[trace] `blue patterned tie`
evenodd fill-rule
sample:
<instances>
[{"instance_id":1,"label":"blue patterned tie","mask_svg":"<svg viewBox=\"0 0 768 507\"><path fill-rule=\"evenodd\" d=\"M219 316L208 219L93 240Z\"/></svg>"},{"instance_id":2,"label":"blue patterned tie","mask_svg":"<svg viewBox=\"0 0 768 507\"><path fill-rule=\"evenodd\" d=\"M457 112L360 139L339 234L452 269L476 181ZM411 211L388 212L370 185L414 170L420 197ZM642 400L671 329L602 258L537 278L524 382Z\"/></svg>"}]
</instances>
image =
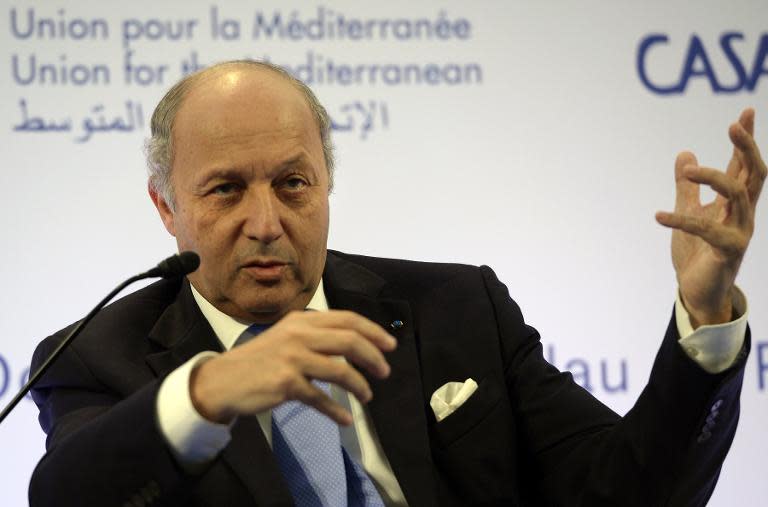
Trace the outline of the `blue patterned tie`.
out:
<instances>
[{"instance_id":1,"label":"blue patterned tie","mask_svg":"<svg viewBox=\"0 0 768 507\"><path fill-rule=\"evenodd\" d=\"M361 466L353 460L341 446L339 429L335 422L311 407L297 401L288 401L272 409L272 450L297 506L318 507L384 507L383 502L370 478ZM254 324L246 330L237 341L237 345L265 330L268 326ZM328 383L315 380L313 384L330 396L330 387Z\"/></svg>"}]
</instances>

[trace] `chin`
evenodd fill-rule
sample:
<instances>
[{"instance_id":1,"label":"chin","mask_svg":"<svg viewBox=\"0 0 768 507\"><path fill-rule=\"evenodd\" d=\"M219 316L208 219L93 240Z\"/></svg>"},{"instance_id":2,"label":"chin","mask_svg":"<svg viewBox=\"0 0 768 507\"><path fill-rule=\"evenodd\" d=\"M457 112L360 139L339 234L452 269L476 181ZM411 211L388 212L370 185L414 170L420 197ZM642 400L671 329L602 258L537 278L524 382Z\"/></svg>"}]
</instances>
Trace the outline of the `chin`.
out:
<instances>
[{"instance_id":1,"label":"chin","mask_svg":"<svg viewBox=\"0 0 768 507\"><path fill-rule=\"evenodd\" d=\"M293 310L303 310L309 300L304 301L300 294L283 295L279 294L263 294L256 298L250 298L237 306L243 308L250 314L255 317L273 322Z\"/></svg>"}]
</instances>

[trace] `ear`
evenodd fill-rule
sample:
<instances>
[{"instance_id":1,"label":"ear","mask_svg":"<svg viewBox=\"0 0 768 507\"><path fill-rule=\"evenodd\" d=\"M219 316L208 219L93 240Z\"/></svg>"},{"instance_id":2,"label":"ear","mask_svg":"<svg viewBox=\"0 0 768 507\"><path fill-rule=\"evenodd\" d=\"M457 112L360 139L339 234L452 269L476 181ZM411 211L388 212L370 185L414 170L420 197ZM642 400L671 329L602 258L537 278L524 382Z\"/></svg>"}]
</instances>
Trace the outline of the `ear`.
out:
<instances>
[{"instance_id":1,"label":"ear","mask_svg":"<svg viewBox=\"0 0 768 507\"><path fill-rule=\"evenodd\" d=\"M148 192L151 199L159 213L162 221L166 229L172 236L176 237L174 218L174 214L170 207L163 197L148 184Z\"/></svg>"}]
</instances>

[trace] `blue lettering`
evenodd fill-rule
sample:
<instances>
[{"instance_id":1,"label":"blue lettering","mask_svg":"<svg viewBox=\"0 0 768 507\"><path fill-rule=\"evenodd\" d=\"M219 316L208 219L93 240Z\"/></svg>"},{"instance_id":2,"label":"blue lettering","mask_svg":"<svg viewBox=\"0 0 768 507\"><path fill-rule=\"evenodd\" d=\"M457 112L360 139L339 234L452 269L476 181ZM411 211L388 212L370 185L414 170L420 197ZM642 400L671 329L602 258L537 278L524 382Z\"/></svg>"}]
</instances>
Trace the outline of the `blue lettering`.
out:
<instances>
[{"instance_id":1,"label":"blue lettering","mask_svg":"<svg viewBox=\"0 0 768 507\"><path fill-rule=\"evenodd\" d=\"M432 40L467 39L471 37L471 22L465 18L450 19L446 11L440 11L435 19L421 18L362 18L348 17L324 7L318 7L316 15L305 18L296 10L285 16L276 10L270 16L260 11L254 13L251 34L253 39L278 37L293 40L332 40L391 39L403 41L418 40ZM212 10L212 20L217 19L218 12L214 6Z\"/></svg>"},{"instance_id":2,"label":"blue lettering","mask_svg":"<svg viewBox=\"0 0 768 507\"><path fill-rule=\"evenodd\" d=\"M620 362L620 379L618 383L613 385L610 385L608 377L608 367L606 359L601 361L601 376L602 386L605 391L609 393L626 392L628 388L628 381L627 366L626 359L622 359Z\"/></svg>"},{"instance_id":3,"label":"blue lettering","mask_svg":"<svg viewBox=\"0 0 768 507\"><path fill-rule=\"evenodd\" d=\"M85 65L77 63L71 65L67 60L66 55L60 55L58 64L50 63L39 63L35 54L30 54L24 61L16 54L12 54L12 74L14 81L18 84L26 86L34 83L42 85L74 85L78 86L89 85L106 85L110 83L110 72L109 67L103 64Z\"/></svg>"},{"instance_id":4,"label":"blue lettering","mask_svg":"<svg viewBox=\"0 0 768 507\"><path fill-rule=\"evenodd\" d=\"M259 38L262 30L267 37L271 38L276 31L280 35L282 35L280 28L282 23L281 16L278 12L275 12L273 16L270 24L266 24L263 14L258 11L255 17L252 36L255 39Z\"/></svg>"},{"instance_id":5,"label":"blue lettering","mask_svg":"<svg viewBox=\"0 0 768 507\"><path fill-rule=\"evenodd\" d=\"M696 34L691 37L686 59L680 78L679 86L681 92L684 92L691 77L700 76L705 76L709 79L711 87L715 92L719 91L720 86L712 69L711 64L704 47ZM699 60L703 68L697 70L696 66Z\"/></svg>"},{"instance_id":6,"label":"blue lettering","mask_svg":"<svg viewBox=\"0 0 768 507\"><path fill-rule=\"evenodd\" d=\"M22 370L22 374L20 378L20 389L24 387L24 385L28 382L29 378L30 369L31 368L27 367ZM25 396L26 399L32 400L31 394L28 392Z\"/></svg>"},{"instance_id":7,"label":"blue lettering","mask_svg":"<svg viewBox=\"0 0 768 507\"><path fill-rule=\"evenodd\" d=\"M667 44L669 39L665 34L653 34L644 38L641 42L638 50L636 63L638 73L642 82L647 88L656 93L662 95L678 93L682 92L682 88L679 84L664 87L656 85L649 80L646 68L646 55L651 46L661 43Z\"/></svg>"},{"instance_id":8,"label":"blue lettering","mask_svg":"<svg viewBox=\"0 0 768 507\"><path fill-rule=\"evenodd\" d=\"M768 75L768 68L765 66L768 61L768 34L764 34L761 38L759 46L754 60L753 67L752 76L746 83L746 87L748 91L753 92L757 86L757 82L761 75Z\"/></svg>"},{"instance_id":9,"label":"blue lettering","mask_svg":"<svg viewBox=\"0 0 768 507\"><path fill-rule=\"evenodd\" d=\"M26 30L20 30L18 21L16 8L12 8L10 13L11 17L11 31L14 36L19 39L26 39L31 37L34 32L34 9L27 9L27 15Z\"/></svg>"},{"instance_id":10,"label":"blue lettering","mask_svg":"<svg viewBox=\"0 0 768 507\"><path fill-rule=\"evenodd\" d=\"M224 40L236 40L240 38L240 24L238 20L234 19L224 19L221 23L216 29L214 35L214 39L221 38Z\"/></svg>"},{"instance_id":11,"label":"blue lettering","mask_svg":"<svg viewBox=\"0 0 768 507\"><path fill-rule=\"evenodd\" d=\"M743 40L744 38L743 34L736 32L725 32L720 39L720 44L724 54L730 63L737 77L737 81L733 86L727 87L721 86L720 92L731 93L739 91L748 81L746 71L744 66L732 47L731 42L733 40Z\"/></svg>"},{"instance_id":12,"label":"blue lettering","mask_svg":"<svg viewBox=\"0 0 768 507\"><path fill-rule=\"evenodd\" d=\"M766 389L766 377L768 374L768 342L759 342L757 345L758 378L759 390L762 391Z\"/></svg>"},{"instance_id":13,"label":"blue lettering","mask_svg":"<svg viewBox=\"0 0 768 507\"><path fill-rule=\"evenodd\" d=\"M142 20L133 18L123 20L122 25L122 36L123 46L126 48L130 47L131 43L142 39L151 41L164 40L191 40L194 34L194 30L197 24L197 20L193 19L166 20L154 19L150 19Z\"/></svg>"},{"instance_id":14,"label":"blue lettering","mask_svg":"<svg viewBox=\"0 0 768 507\"><path fill-rule=\"evenodd\" d=\"M611 380L610 370L608 360L602 359L600 362L600 386L607 394L624 393L628 391L628 367L626 358L619 361L619 375L617 379ZM590 392L594 392L594 387L591 381L591 365L586 359L576 358L566 362L561 370L565 370L570 371L574 378L574 381ZM555 347L551 344L546 347L545 359L552 365L559 368L555 363Z\"/></svg>"},{"instance_id":15,"label":"blue lettering","mask_svg":"<svg viewBox=\"0 0 768 507\"><path fill-rule=\"evenodd\" d=\"M286 28L286 32L289 38L296 40L300 40L303 35L303 24L295 18L288 22Z\"/></svg>"},{"instance_id":16,"label":"blue lettering","mask_svg":"<svg viewBox=\"0 0 768 507\"><path fill-rule=\"evenodd\" d=\"M438 65L432 64L427 64L424 68L424 78L428 84L440 84L440 69Z\"/></svg>"},{"instance_id":17,"label":"blue lettering","mask_svg":"<svg viewBox=\"0 0 768 507\"><path fill-rule=\"evenodd\" d=\"M21 24L21 17L17 12L16 8L12 8L10 14L11 33L18 39L28 39L34 37L41 39L70 39L74 40L93 39L107 39L109 31L107 21L102 18L87 20L76 18L68 20L64 9L59 9L57 18L37 16L34 8L27 8L26 23Z\"/></svg>"},{"instance_id":18,"label":"blue lettering","mask_svg":"<svg viewBox=\"0 0 768 507\"><path fill-rule=\"evenodd\" d=\"M10 373L8 364L5 358L0 354L0 370L2 370L2 380L0 383L0 397L2 397L6 392L8 388L9 382Z\"/></svg>"},{"instance_id":19,"label":"blue lettering","mask_svg":"<svg viewBox=\"0 0 768 507\"><path fill-rule=\"evenodd\" d=\"M165 77L165 73L169 70L169 66L164 64L156 66L141 64L137 64L133 62L134 50L127 50L124 55L123 67L126 84L137 84L141 86L146 86L156 84L162 84Z\"/></svg>"},{"instance_id":20,"label":"blue lettering","mask_svg":"<svg viewBox=\"0 0 768 507\"><path fill-rule=\"evenodd\" d=\"M586 360L580 359L573 359L565 364L565 370L570 371L573 376L575 381L585 389L590 392L593 392L593 387L590 382L590 369Z\"/></svg>"},{"instance_id":21,"label":"blue lettering","mask_svg":"<svg viewBox=\"0 0 768 507\"><path fill-rule=\"evenodd\" d=\"M471 27L470 23L467 19L461 18L454 23L454 31L458 39L467 39L470 37Z\"/></svg>"},{"instance_id":22,"label":"blue lettering","mask_svg":"<svg viewBox=\"0 0 768 507\"><path fill-rule=\"evenodd\" d=\"M735 74L735 81L726 85L720 82L708 53L700 37L695 34L691 35L677 82L670 84L660 84L651 80L648 70L648 57L651 47L661 44L668 45L669 37L664 34L651 34L641 39L637 52L636 65L639 78L645 87L659 95L684 94L691 79L700 77L706 79L714 93L723 94L737 93L744 90L754 92L761 75L768 75L768 34L763 34L759 43L752 68L751 74L735 50L734 43L745 39L743 32L724 32L719 39L719 46L725 58Z\"/></svg>"}]
</instances>

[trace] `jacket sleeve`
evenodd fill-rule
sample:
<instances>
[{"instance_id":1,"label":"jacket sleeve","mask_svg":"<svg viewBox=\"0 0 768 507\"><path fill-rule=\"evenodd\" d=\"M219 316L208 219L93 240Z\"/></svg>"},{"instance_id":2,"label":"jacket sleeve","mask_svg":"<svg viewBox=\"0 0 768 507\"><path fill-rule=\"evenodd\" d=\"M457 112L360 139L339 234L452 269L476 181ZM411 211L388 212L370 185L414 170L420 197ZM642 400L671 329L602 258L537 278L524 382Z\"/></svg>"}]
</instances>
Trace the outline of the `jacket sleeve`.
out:
<instances>
[{"instance_id":1,"label":"jacket sleeve","mask_svg":"<svg viewBox=\"0 0 768 507\"><path fill-rule=\"evenodd\" d=\"M31 394L40 410L39 420L47 435L45 455L34 470L29 489L30 506L135 505L157 505L164 497L185 498L185 485L190 479L175 462L156 424L155 401L161 380L157 379L127 395L106 387L80 358L75 348L70 346L42 378ZM61 341L61 335L54 335L40 344L33 357L32 368L37 368L42 361Z\"/></svg>"},{"instance_id":2,"label":"jacket sleeve","mask_svg":"<svg viewBox=\"0 0 768 507\"><path fill-rule=\"evenodd\" d=\"M561 373L544 359L539 334L524 322L518 306L511 299L506 288L489 268L482 267L482 276L496 313L508 392L519 424L519 438L533 466L526 472L532 486L522 494L535 505L582 506L686 506L705 505L713 490L723 461L734 437L739 414L739 398L749 346L748 328L744 348L733 366L720 374L709 374L687 356L679 343L674 314L654 363L649 381L631 410L622 419L576 384L569 373Z\"/></svg>"}]
</instances>

